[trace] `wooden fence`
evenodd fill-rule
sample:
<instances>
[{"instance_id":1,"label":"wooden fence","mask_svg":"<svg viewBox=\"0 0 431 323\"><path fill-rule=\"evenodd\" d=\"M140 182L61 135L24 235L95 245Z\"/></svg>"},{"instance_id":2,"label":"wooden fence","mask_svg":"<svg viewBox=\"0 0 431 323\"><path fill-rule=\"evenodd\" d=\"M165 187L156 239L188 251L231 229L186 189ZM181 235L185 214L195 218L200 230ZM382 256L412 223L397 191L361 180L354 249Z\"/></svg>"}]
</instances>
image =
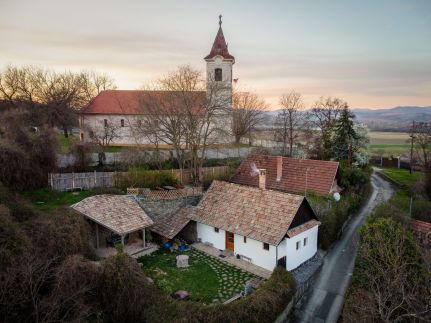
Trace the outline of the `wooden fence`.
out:
<instances>
[{"instance_id":1,"label":"wooden fence","mask_svg":"<svg viewBox=\"0 0 431 323\"><path fill-rule=\"evenodd\" d=\"M50 173L48 176L48 184L53 190L60 191L65 191L79 189L90 189L98 187L116 187L115 183L116 175L123 173L115 172L95 172L73 173ZM201 175L204 178L208 176L214 178L227 174L229 170L229 166L219 166L215 167L205 167L201 169ZM185 185L192 183L192 174L190 170L172 169L170 171L178 178L179 182Z\"/></svg>"}]
</instances>

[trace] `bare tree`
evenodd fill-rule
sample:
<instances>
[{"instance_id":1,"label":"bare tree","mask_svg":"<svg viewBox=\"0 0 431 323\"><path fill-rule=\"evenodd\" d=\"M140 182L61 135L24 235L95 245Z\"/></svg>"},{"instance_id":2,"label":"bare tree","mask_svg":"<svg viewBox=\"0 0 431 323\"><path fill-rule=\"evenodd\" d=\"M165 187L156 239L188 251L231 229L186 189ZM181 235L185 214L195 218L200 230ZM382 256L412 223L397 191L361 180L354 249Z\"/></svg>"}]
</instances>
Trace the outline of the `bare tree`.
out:
<instances>
[{"instance_id":1,"label":"bare tree","mask_svg":"<svg viewBox=\"0 0 431 323\"><path fill-rule=\"evenodd\" d=\"M93 127L89 126L87 130L92 143L96 145L99 149L98 157L99 161L99 165L104 165L106 158L106 149L115 139L119 138L119 130L121 126L116 124L112 118L101 120L97 120L97 123Z\"/></svg>"},{"instance_id":2,"label":"bare tree","mask_svg":"<svg viewBox=\"0 0 431 323\"><path fill-rule=\"evenodd\" d=\"M177 161L180 168L190 168L195 183L199 182L200 178L199 171L208 146L214 143L223 129L218 121L227 118L226 111L229 99L224 94L223 88L216 82L208 82L207 88L201 73L188 66L180 66L177 70L162 78L152 87L152 91L143 91L140 102L142 118L138 132L157 145L161 143L171 146L174 152Z\"/></svg>"},{"instance_id":3,"label":"bare tree","mask_svg":"<svg viewBox=\"0 0 431 323\"><path fill-rule=\"evenodd\" d=\"M265 101L260 98L256 93L248 92L234 91L232 103L232 131L236 144L240 143L242 137L248 136L250 142L251 140L251 132L264 120L265 116L264 112L268 110L268 107Z\"/></svg>"},{"instance_id":4,"label":"bare tree","mask_svg":"<svg viewBox=\"0 0 431 323\"><path fill-rule=\"evenodd\" d=\"M282 107L276 118L274 126L275 128L275 134L276 140L283 142L282 154L284 155L293 156L293 147L299 137L301 130L304 126L305 122L304 106L303 100L301 94L294 91L292 91L288 94L283 95L280 99L280 104ZM289 149L287 152L287 145Z\"/></svg>"},{"instance_id":5,"label":"bare tree","mask_svg":"<svg viewBox=\"0 0 431 323\"><path fill-rule=\"evenodd\" d=\"M314 105L309 114L309 120L315 129L319 131L318 137L314 138L315 146L314 148L316 157L323 159L329 159L331 154L331 137L333 128L338 117L341 111L347 104L344 100L337 98L326 97L321 97Z\"/></svg>"},{"instance_id":6,"label":"bare tree","mask_svg":"<svg viewBox=\"0 0 431 323\"><path fill-rule=\"evenodd\" d=\"M426 273L420 258L420 253L412 236L399 224L390 219L379 218L375 223L367 224L361 232L361 240L358 255L357 266L355 270L356 284L347 300L344 313L345 319L360 317L367 321L392 322L429 321L431 312L431 291L429 277Z\"/></svg>"},{"instance_id":7,"label":"bare tree","mask_svg":"<svg viewBox=\"0 0 431 323\"><path fill-rule=\"evenodd\" d=\"M68 137L68 130L72 127L78 124L77 120L76 111L84 107L101 91L106 89L115 88L114 81L109 76L98 74L95 72L86 72L74 73L67 71L59 73L51 70L33 66L25 66L21 67L9 66L0 75L0 101L7 101L11 107L24 106L36 108L39 113L36 119L40 124L45 124L63 129L65 136Z\"/></svg>"}]
</instances>

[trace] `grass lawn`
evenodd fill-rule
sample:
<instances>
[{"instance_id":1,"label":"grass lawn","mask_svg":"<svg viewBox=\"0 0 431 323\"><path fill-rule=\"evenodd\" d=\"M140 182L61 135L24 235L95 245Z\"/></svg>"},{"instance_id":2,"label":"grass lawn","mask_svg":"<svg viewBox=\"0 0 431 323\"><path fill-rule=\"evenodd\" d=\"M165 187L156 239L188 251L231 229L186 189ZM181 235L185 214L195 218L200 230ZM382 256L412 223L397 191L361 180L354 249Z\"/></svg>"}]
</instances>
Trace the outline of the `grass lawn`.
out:
<instances>
[{"instance_id":1,"label":"grass lawn","mask_svg":"<svg viewBox=\"0 0 431 323\"><path fill-rule=\"evenodd\" d=\"M386 168L382 170L383 173L394 181L402 185L407 187L411 187L417 182L422 179L424 175L422 172L414 171L410 175L409 170L403 169L390 168Z\"/></svg>"},{"instance_id":2,"label":"grass lawn","mask_svg":"<svg viewBox=\"0 0 431 323\"><path fill-rule=\"evenodd\" d=\"M164 290L168 293L172 293L178 290L185 290L189 293L192 300L199 301L207 304L212 303L220 303L225 301L244 290L245 283L256 276L219 260L194 249L183 253L190 255L189 262L190 267L186 268L176 268L176 256L181 253L171 252L168 250L161 249L149 255L141 257L137 260L143 264L143 269L146 275L154 279L156 285Z\"/></svg>"},{"instance_id":3,"label":"grass lawn","mask_svg":"<svg viewBox=\"0 0 431 323\"><path fill-rule=\"evenodd\" d=\"M58 207L63 206L69 206L80 201L85 198L94 195L103 193L99 190L88 190L69 192L60 192L54 191L48 188L39 189L25 192L23 195L26 198L39 209L45 211L49 212Z\"/></svg>"}]
</instances>

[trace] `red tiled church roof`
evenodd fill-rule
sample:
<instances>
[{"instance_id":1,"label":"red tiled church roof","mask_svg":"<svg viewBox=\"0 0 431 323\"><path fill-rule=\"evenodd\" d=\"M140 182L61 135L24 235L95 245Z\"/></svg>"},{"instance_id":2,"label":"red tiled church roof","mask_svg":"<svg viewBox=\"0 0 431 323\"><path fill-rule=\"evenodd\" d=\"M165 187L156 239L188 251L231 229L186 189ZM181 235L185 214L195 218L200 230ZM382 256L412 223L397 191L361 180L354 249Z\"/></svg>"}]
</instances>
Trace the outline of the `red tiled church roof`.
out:
<instances>
[{"instance_id":1,"label":"red tiled church roof","mask_svg":"<svg viewBox=\"0 0 431 323\"><path fill-rule=\"evenodd\" d=\"M234 183L253 186L258 186L259 176L252 176L251 171L253 163L259 169L266 169L266 187L269 189L284 191L294 193L304 193L307 181L307 190L312 191L320 195L326 195L330 193L338 168L339 162L291 158L287 157L262 155L253 155L247 157L241 164L237 171L231 179ZM279 157L282 161L281 171L281 178L277 182L277 160ZM308 168L308 175L306 175Z\"/></svg>"},{"instance_id":2,"label":"red tiled church roof","mask_svg":"<svg viewBox=\"0 0 431 323\"><path fill-rule=\"evenodd\" d=\"M176 103L180 102L184 102L183 98L188 98L191 105L199 105L192 108L197 112L204 106L206 94L205 91L192 91L188 92L172 91L157 91L135 90L107 90L99 93L81 113L86 114L116 114L127 115L146 114L151 113L152 108L164 109L168 112L176 109L180 109L181 105Z\"/></svg>"},{"instance_id":3,"label":"red tiled church roof","mask_svg":"<svg viewBox=\"0 0 431 323\"><path fill-rule=\"evenodd\" d=\"M221 56L225 59L227 59L234 60L234 56L230 55L227 44L225 40L223 32L221 26L221 15L219 24L220 26L214 41L210 54L203 59L208 60L213 58L216 56Z\"/></svg>"}]
</instances>

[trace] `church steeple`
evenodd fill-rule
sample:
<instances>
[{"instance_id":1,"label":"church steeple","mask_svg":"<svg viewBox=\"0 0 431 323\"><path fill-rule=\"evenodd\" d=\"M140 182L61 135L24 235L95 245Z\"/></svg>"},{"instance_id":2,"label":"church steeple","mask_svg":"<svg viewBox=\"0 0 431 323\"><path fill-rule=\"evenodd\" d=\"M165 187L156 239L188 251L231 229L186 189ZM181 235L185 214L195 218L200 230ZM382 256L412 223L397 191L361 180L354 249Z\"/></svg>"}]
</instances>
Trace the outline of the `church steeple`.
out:
<instances>
[{"instance_id":1,"label":"church steeple","mask_svg":"<svg viewBox=\"0 0 431 323\"><path fill-rule=\"evenodd\" d=\"M227 44L225 40L221 25L222 25L222 15L219 15L219 28L212 47L209 55L208 55L203 59L208 60L212 59L217 56L220 56L227 60L235 60L234 56L230 55L229 53Z\"/></svg>"},{"instance_id":2,"label":"church steeple","mask_svg":"<svg viewBox=\"0 0 431 323\"><path fill-rule=\"evenodd\" d=\"M210 54L205 57L207 73L207 89L213 88L217 88L221 97L223 97L227 105L231 107L232 99L232 93L233 89L232 82L232 73L233 65L235 62L235 58L229 53L227 44L224 37L221 25L222 25L221 16L220 14L219 19L219 28L216 37L212 46Z\"/></svg>"}]
</instances>

